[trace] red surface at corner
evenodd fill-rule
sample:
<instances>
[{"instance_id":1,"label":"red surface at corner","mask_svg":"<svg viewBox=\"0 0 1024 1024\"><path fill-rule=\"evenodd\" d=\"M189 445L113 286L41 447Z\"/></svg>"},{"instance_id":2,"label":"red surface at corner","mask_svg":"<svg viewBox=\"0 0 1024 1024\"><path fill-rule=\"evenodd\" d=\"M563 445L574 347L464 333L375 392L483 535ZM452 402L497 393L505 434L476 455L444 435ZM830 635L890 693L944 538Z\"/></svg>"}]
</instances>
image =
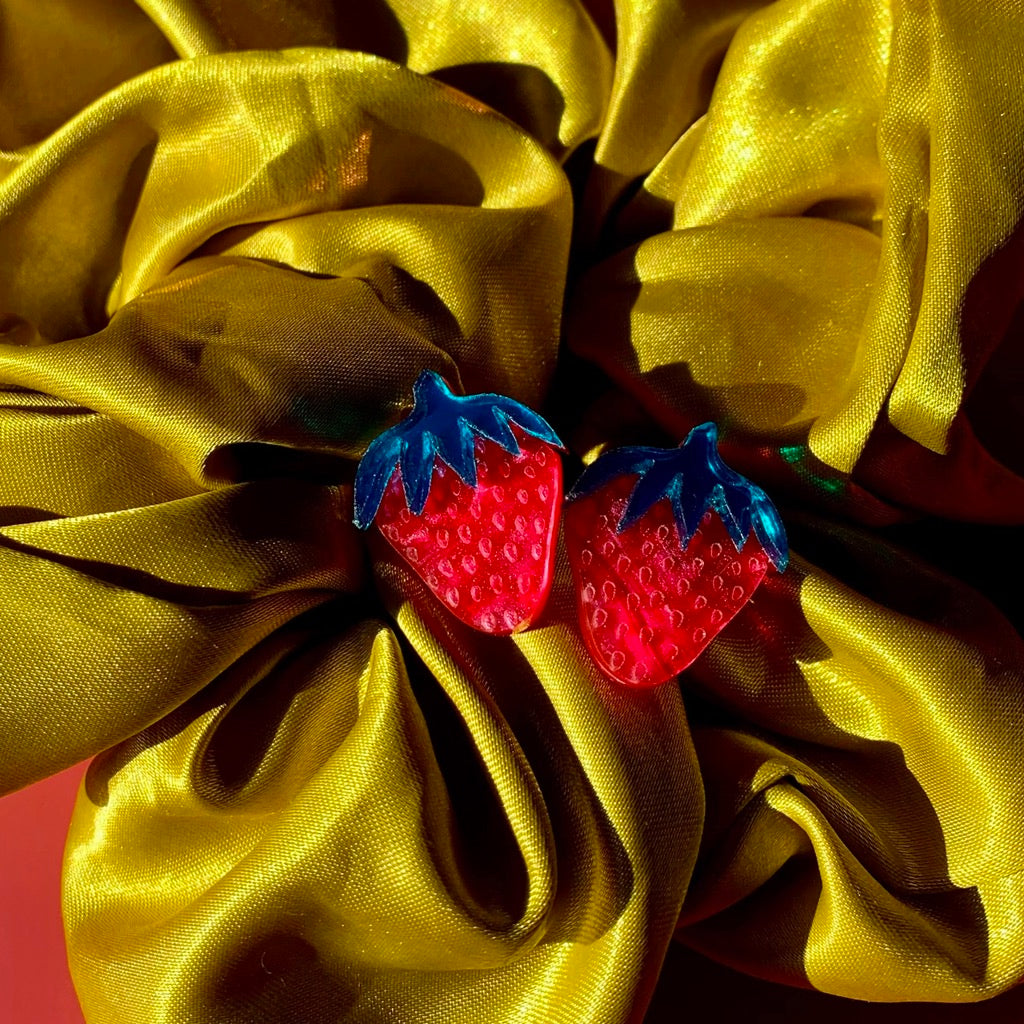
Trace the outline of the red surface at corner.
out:
<instances>
[{"instance_id":1,"label":"red surface at corner","mask_svg":"<svg viewBox=\"0 0 1024 1024\"><path fill-rule=\"evenodd\" d=\"M84 763L16 793L0 798L0 1024L84 1024L68 971L60 909L60 873L65 838L77 788L85 769Z\"/></svg>"}]
</instances>

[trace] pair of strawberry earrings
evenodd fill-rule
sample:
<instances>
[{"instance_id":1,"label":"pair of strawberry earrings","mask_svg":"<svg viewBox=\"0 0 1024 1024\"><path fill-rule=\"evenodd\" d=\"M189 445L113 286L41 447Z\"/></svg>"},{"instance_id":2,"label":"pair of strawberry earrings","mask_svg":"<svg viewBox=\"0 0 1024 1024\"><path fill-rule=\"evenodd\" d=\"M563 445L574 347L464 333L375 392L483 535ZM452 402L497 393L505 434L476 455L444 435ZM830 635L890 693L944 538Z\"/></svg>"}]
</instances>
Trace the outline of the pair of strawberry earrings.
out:
<instances>
[{"instance_id":1,"label":"pair of strawberry earrings","mask_svg":"<svg viewBox=\"0 0 1024 1024\"><path fill-rule=\"evenodd\" d=\"M575 580L581 632L591 657L607 676L631 687L650 687L669 681L689 665L747 602L772 566L781 573L789 560L786 537L778 512L763 490L725 465L718 452L716 426L707 422L693 429L677 449L626 447L603 454L584 471L564 501L565 542ZM440 375L424 370L414 385L414 407L407 418L372 441L359 465L355 482L355 525L366 530L373 523L452 614L485 633L510 634L528 627L542 612L552 585L555 543L563 511L562 442L544 419L513 399L493 394L454 396Z\"/></svg>"}]
</instances>

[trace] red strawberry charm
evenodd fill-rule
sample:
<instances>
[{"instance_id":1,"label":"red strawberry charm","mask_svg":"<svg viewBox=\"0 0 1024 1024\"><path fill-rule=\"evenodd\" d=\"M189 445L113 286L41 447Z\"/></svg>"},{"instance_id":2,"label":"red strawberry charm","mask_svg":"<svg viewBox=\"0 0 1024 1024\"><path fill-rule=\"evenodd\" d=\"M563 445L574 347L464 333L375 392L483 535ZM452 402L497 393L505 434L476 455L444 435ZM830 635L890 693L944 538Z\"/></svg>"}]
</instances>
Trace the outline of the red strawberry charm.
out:
<instances>
[{"instance_id":1,"label":"red strawberry charm","mask_svg":"<svg viewBox=\"0 0 1024 1024\"><path fill-rule=\"evenodd\" d=\"M647 687L665 683L690 665L750 598L771 565L781 573L788 563L788 547L782 522L772 502L760 488L725 465L718 454L716 425L707 422L693 429L678 449L631 447L607 452L586 469L567 498L564 516L566 545L576 584L581 631L591 656L607 676L628 686Z\"/></svg>"},{"instance_id":2,"label":"red strawberry charm","mask_svg":"<svg viewBox=\"0 0 1024 1024\"><path fill-rule=\"evenodd\" d=\"M359 465L355 481L355 526L365 529L375 522L388 542L407 561L450 612L469 625L486 633L509 634L527 628L544 608L552 584L555 543L562 501L561 441L543 418L514 400L494 394L455 396L440 376L425 370L414 384L414 407L407 418L372 441Z\"/></svg>"}]
</instances>

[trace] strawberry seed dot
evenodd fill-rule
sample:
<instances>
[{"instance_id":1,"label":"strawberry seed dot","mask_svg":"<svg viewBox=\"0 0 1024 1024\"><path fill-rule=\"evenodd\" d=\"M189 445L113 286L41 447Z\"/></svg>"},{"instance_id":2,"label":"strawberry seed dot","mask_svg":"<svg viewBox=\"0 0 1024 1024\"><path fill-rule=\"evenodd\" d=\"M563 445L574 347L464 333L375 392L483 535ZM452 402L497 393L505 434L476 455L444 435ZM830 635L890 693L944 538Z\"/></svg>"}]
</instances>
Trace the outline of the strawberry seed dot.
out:
<instances>
[{"instance_id":1,"label":"strawberry seed dot","mask_svg":"<svg viewBox=\"0 0 1024 1024\"><path fill-rule=\"evenodd\" d=\"M400 522L405 523L410 522L411 514L409 509L404 507L400 510L398 518Z\"/></svg>"},{"instance_id":2,"label":"strawberry seed dot","mask_svg":"<svg viewBox=\"0 0 1024 1024\"><path fill-rule=\"evenodd\" d=\"M621 621L615 626L614 633L615 639L620 641L624 639L628 630L628 626L625 622Z\"/></svg>"},{"instance_id":3,"label":"strawberry seed dot","mask_svg":"<svg viewBox=\"0 0 1024 1024\"><path fill-rule=\"evenodd\" d=\"M477 570L477 563L475 557L471 555L465 555L462 560L462 566L465 572L470 575L474 575Z\"/></svg>"},{"instance_id":4,"label":"strawberry seed dot","mask_svg":"<svg viewBox=\"0 0 1024 1024\"><path fill-rule=\"evenodd\" d=\"M419 559L419 553L415 546L410 545L405 548L404 555L409 562L417 562Z\"/></svg>"},{"instance_id":5,"label":"strawberry seed dot","mask_svg":"<svg viewBox=\"0 0 1024 1024\"><path fill-rule=\"evenodd\" d=\"M744 589L740 586L733 586L731 593L731 597L733 601L739 601L743 598L744 594Z\"/></svg>"},{"instance_id":6,"label":"strawberry seed dot","mask_svg":"<svg viewBox=\"0 0 1024 1024\"><path fill-rule=\"evenodd\" d=\"M652 576L652 571L650 567L646 565L640 567L638 574L638 578L641 584L645 586L651 582Z\"/></svg>"},{"instance_id":7,"label":"strawberry seed dot","mask_svg":"<svg viewBox=\"0 0 1024 1024\"><path fill-rule=\"evenodd\" d=\"M478 544L478 550L482 557L486 559L490 557L492 550L492 543L490 539L486 537L482 537Z\"/></svg>"},{"instance_id":8,"label":"strawberry seed dot","mask_svg":"<svg viewBox=\"0 0 1024 1024\"><path fill-rule=\"evenodd\" d=\"M513 542L509 541L505 545L503 549L506 559L510 562L515 562L518 558L519 553L517 547Z\"/></svg>"},{"instance_id":9,"label":"strawberry seed dot","mask_svg":"<svg viewBox=\"0 0 1024 1024\"><path fill-rule=\"evenodd\" d=\"M455 519L459 517L459 510L457 505L453 502L447 505L447 514L450 518Z\"/></svg>"},{"instance_id":10,"label":"strawberry seed dot","mask_svg":"<svg viewBox=\"0 0 1024 1024\"><path fill-rule=\"evenodd\" d=\"M592 583L588 583L583 586L582 594L583 600L587 603L592 603L596 596L596 591Z\"/></svg>"},{"instance_id":11,"label":"strawberry seed dot","mask_svg":"<svg viewBox=\"0 0 1024 1024\"><path fill-rule=\"evenodd\" d=\"M734 559L730 564L729 571L732 575L736 576L740 575L742 571L742 567L739 561Z\"/></svg>"},{"instance_id":12,"label":"strawberry seed dot","mask_svg":"<svg viewBox=\"0 0 1024 1024\"><path fill-rule=\"evenodd\" d=\"M546 531L546 525L542 517L535 517L533 523L535 533L539 536L543 536Z\"/></svg>"},{"instance_id":13,"label":"strawberry seed dot","mask_svg":"<svg viewBox=\"0 0 1024 1024\"><path fill-rule=\"evenodd\" d=\"M715 591L722 589L724 582L723 578L719 575L716 575L712 581L712 586Z\"/></svg>"},{"instance_id":14,"label":"strawberry seed dot","mask_svg":"<svg viewBox=\"0 0 1024 1024\"><path fill-rule=\"evenodd\" d=\"M593 552L588 548L584 548L580 554L580 562L582 566L587 567L591 565L593 558Z\"/></svg>"},{"instance_id":15,"label":"strawberry seed dot","mask_svg":"<svg viewBox=\"0 0 1024 1024\"><path fill-rule=\"evenodd\" d=\"M489 584L493 593L498 594L502 592L504 584L500 575L496 574L492 574L489 578Z\"/></svg>"},{"instance_id":16,"label":"strawberry seed dot","mask_svg":"<svg viewBox=\"0 0 1024 1024\"><path fill-rule=\"evenodd\" d=\"M483 630L487 632L493 632L497 626L497 620L494 614L490 612L486 612L481 616L480 625Z\"/></svg>"},{"instance_id":17,"label":"strawberry seed dot","mask_svg":"<svg viewBox=\"0 0 1024 1024\"><path fill-rule=\"evenodd\" d=\"M657 609L662 607L665 602L665 594L660 590L652 590L649 596L649 604L652 609Z\"/></svg>"},{"instance_id":18,"label":"strawberry seed dot","mask_svg":"<svg viewBox=\"0 0 1024 1024\"><path fill-rule=\"evenodd\" d=\"M648 626L643 626L639 632L639 638L642 643L649 643L653 638L653 632Z\"/></svg>"},{"instance_id":19,"label":"strawberry seed dot","mask_svg":"<svg viewBox=\"0 0 1024 1024\"><path fill-rule=\"evenodd\" d=\"M711 613L710 620L713 625L720 624L723 618L723 614L720 609L716 609Z\"/></svg>"},{"instance_id":20,"label":"strawberry seed dot","mask_svg":"<svg viewBox=\"0 0 1024 1024\"><path fill-rule=\"evenodd\" d=\"M681 609L673 609L671 613L671 618L672 626L677 629L682 627L685 616Z\"/></svg>"},{"instance_id":21,"label":"strawberry seed dot","mask_svg":"<svg viewBox=\"0 0 1024 1024\"><path fill-rule=\"evenodd\" d=\"M644 542L641 548L641 552L645 557L649 557L653 554L654 550L654 544L649 540Z\"/></svg>"},{"instance_id":22,"label":"strawberry seed dot","mask_svg":"<svg viewBox=\"0 0 1024 1024\"><path fill-rule=\"evenodd\" d=\"M695 610L699 611L706 607L707 603L707 599L702 595L698 595L693 602L693 606Z\"/></svg>"},{"instance_id":23,"label":"strawberry seed dot","mask_svg":"<svg viewBox=\"0 0 1024 1024\"><path fill-rule=\"evenodd\" d=\"M505 611L503 616L506 627L513 631L518 628L522 620L518 614L513 610L510 609Z\"/></svg>"},{"instance_id":24,"label":"strawberry seed dot","mask_svg":"<svg viewBox=\"0 0 1024 1024\"><path fill-rule=\"evenodd\" d=\"M470 596L474 603L478 603L482 597L482 589L477 585L470 586Z\"/></svg>"},{"instance_id":25,"label":"strawberry seed dot","mask_svg":"<svg viewBox=\"0 0 1024 1024\"><path fill-rule=\"evenodd\" d=\"M531 548L531 558L535 561L540 561L543 554L543 550L541 544L534 544Z\"/></svg>"},{"instance_id":26,"label":"strawberry seed dot","mask_svg":"<svg viewBox=\"0 0 1024 1024\"><path fill-rule=\"evenodd\" d=\"M520 594L526 594L532 589L533 583L533 578L527 574L520 574L517 578L517 584Z\"/></svg>"},{"instance_id":27,"label":"strawberry seed dot","mask_svg":"<svg viewBox=\"0 0 1024 1024\"><path fill-rule=\"evenodd\" d=\"M615 545L613 541L607 539L602 546L602 554L606 557L610 557L613 553L615 549Z\"/></svg>"},{"instance_id":28,"label":"strawberry seed dot","mask_svg":"<svg viewBox=\"0 0 1024 1024\"><path fill-rule=\"evenodd\" d=\"M510 477L511 473L511 465L510 461L506 459L502 463L499 468L501 475L506 479Z\"/></svg>"},{"instance_id":29,"label":"strawberry seed dot","mask_svg":"<svg viewBox=\"0 0 1024 1024\"><path fill-rule=\"evenodd\" d=\"M536 476L536 470L533 465L528 464L524 467L523 472L526 477L533 480Z\"/></svg>"},{"instance_id":30,"label":"strawberry seed dot","mask_svg":"<svg viewBox=\"0 0 1024 1024\"><path fill-rule=\"evenodd\" d=\"M464 544L470 543L472 539L472 532L470 528L467 524L459 525L457 532L460 541Z\"/></svg>"},{"instance_id":31,"label":"strawberry seed dot","mask_svg":"<svg viewBox=\"0 0 1024 1024\"><path fill-rule=\"evenodd\" d=\"M614 598L616 591L616 586L614 582L610 580L606 580L602 585L601 590L602 597L605 602L609 602Z\"/></svg>"},{"instance_id":32,"label":"strawberry seed dot","mask_svg":"<svg viewBox=\"0 0 1024 1024\"><path fill-rule=\"evenodd\" d=\"M514 519L514 526L517 533L521 534L525 534L527 527L527 522L525 517L521 515L517 515Z\"/></svg>"},{"instance_id":33,"label":"strawberry seed dot","mask_svg":"<svg viewBox=\"0 0 1024 1024\"><path fill-rule=\"evenodd\" d=\"M542 447L534 453L534 458L537 464L542 467L546 465L547 461L547 453Z\"/></svg>"},{"instance_id":34,"label":"strawberry seed dot","mask_svg":"<svg viewBox=\"0 0 1024 1024\"><path fill-rule=\"evenodd\" d=\"M550 489L545 485L542 484L538 486L537 494L541 502L547 502L550 495Z\"/></svg>"},{"instance_id":35,"label":"strawberry seed dot","mask_svg":"<svg viewBox=\"0 0 1024 1024\"><path fill-rule=\"evenodd\" d=\"M663 542L667 539L669 532L668 526L664 524L657 526L656 535L659 541Z\"/></svg>"},{"instance_id":36,"label":"strawberry seed dot","mask_svg":"<svg viewBox=\"0 0 1024 1024\"><path fill-rule=\"evenodd\" d=\"M711 545L710 550L710 554L713 559L716 559L720 557L722 552L722 546L720 542L716 542Z\"/></svg>"},{"instance_id":37,"label":"strawberry seed dot","mask_svg":"<svg viewBox=\"0 0 1024 1024\"><path fill-rule=\"evenodd\" d=\"M635 612L639 609L640 603L640 598L636 593L631 592L627 595L626 602L627 607L630 611Z\"/></svg>"},{"instance_id":38,"label":"strawberry seed dot","mask_svg":"<svg viewBox=\"0 0 1024 1024\"><path fill-rule=\"evenodd\" d=\"M453 608L457 607L459 602L459 592L455 587L451 587L446 592L445 598L448 604Z\"/></svg>"},{"instance_id":39,"label":"strawberry seed dot","mask_svg":"<svg viewBox=\"0 0 1024 1024\"><path fill-rule=\"evenodd\" d=\"M500 505L504 503L506 499L506 495L504 487L498 485L493 488L492 492L495 503Z\"/></svg>"},{"instance_id":40,"label":"strawberry seed dot","mask_svg":"<svg viewBox=\"0 0 1024 1024\"><path fill-rule=\"evenodd\" d=\"M438 547L442 549L447 549L449 542L449 533L446 529L442 528L437 530L435 537L435 540Z\"/></svg>"},{"instance_id":41,"label":"strawberry seed dot","mask_svg":"<svg viewBox=\"0 0 1024 1024\"><path fill-rule=\"evenodd\" d=\"M609 660L610 667L615 671L621 669L625 661L625 656L623 652L619 650L616 650L611 653Z\"/></svg>"},{"instance_id":42,"label":"strawberry seed dot","mask_svg":"<svg viewBox=\"0 0 1024 1024\"><path fill-rule=\"evenodd\" d=\"M620 575L624 575L629 569L631 565L631 561L629 557L622 553L617 560L616 565L616 570Z\"/></svg>"},{"instance_id":43,"label":"strawberry seed dot","mask_svg":"<svg viewBox=\"0 0 1024 1024\"><path fill-rule=\"evenodd\" d=\"M499 531L504 531L506 524L505 516L500 512L495 512L492 517L492 525Z\"/></svg>"},{"instance_id":44,"label":"strawberry seed dot","mask_svg":"<svg viewBox=\"0 0 1024 1024\"><path fill-rule=\"evenodd\" d=\"M524 505L529 502L529 492L524 488L520 488L516 493L516 498L519 503Z\"/></svg>"},{"instance_id":45,"label":"strawberry seed dot","mask_svg":"<svg viewBox=\"0 0 1024 1024\"><path fill-rule=\"evenodd\" d=\"M692 567L695 574L698 574L703 571L705 563L703 559L699 557L695 557L692 562Z\"/></svg>"},{"instance_id":46,"label":"strawberry seed dot","mask_svg":"<svg viewBox=\"0 0 1024 1024\"><path fill-rule=\"evenodd\" d=\"M594 610L592 617L593 626L600 628L607 620L607 611L603 608L599 607Z\"/></svg>"},{"instance_id":47,"label":"strawberry seed dot","mask_svg":"<svg viewBox=\"0 0 1024 1024\"><path fill-rule=\"evenodd\" d=\"M703 628L699 628L694 631L693 635L693 639L695 643L699 644L703 642L707 636L706 632Z\"/></svg>"},{"instance_id":48,"label":"strawberry seed dot","mask_svg":"<svg viewBox=\"0 0 1024 1024\"><path fill-rule=\"evenodd\" d=\"M441 559L437 564L438 570L446 577L451 578L454 574L454 569L450 560L446 559Z\"/></svg>"}]
</instances>

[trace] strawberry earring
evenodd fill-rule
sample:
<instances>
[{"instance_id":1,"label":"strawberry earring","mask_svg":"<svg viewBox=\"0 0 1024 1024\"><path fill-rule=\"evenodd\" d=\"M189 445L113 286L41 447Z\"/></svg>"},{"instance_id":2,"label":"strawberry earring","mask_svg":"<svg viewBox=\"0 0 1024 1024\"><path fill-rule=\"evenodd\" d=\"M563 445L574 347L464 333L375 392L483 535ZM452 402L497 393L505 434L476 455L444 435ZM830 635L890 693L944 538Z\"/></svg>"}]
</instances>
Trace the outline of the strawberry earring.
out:
<instances>
[{"instance_id":1,"label":"strawberry earring","mask_svg":"<svg viewBox=\"0 0 1024 1024\"><path fill-rule=\"evenodd\" d=\"M648 687L664 683L689 666L748 600L766 575L769 563L781 573L789 560L784 525L771 501L761 489L725 465L718 452L716 425L707 422L693 429L678 449L627 447L604 454L585 470L567 498L564 516L566 544L576 584L581 631L591 656L607 676L629 686Z\"/></svg>"},{"instance_id":2,"label":"strawberry earring","mask_svg":"<svg viewBox=\"0 0 1024 1024\"><path fill-rule=\"evenodd\" d=\"M455 396L440 375L425 369L414 384L414 407L407 418L378 437L368 447L356 473L354 523L364 530L375 522L390 545L404 558L451 613L474 628L493 634L509 634L528 627L543 609L551 587L555 545L562 499L561 441L544 419L513 399L493 394Z\"/></svg>"}]
</instances>

